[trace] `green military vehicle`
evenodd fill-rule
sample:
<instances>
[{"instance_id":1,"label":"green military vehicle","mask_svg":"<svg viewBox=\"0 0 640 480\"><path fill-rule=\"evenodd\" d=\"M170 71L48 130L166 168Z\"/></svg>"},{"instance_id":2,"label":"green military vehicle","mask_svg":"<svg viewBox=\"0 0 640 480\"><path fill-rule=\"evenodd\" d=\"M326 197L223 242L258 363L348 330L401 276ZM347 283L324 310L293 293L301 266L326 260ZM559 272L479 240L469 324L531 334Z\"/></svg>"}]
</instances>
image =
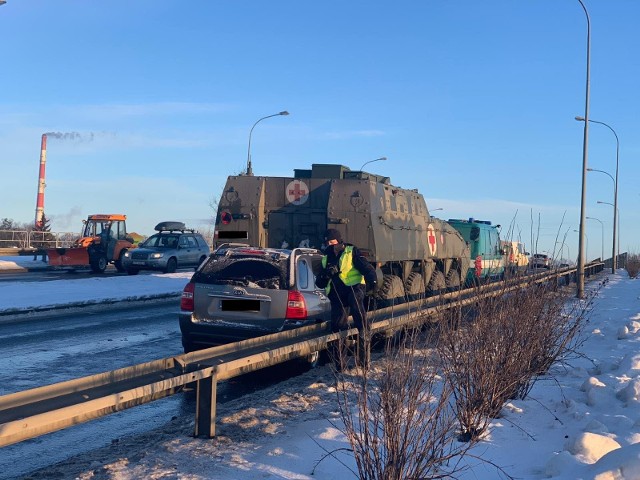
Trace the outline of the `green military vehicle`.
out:
<instances>
[{"instance_id":1,"label":"green military vehicle","mask_svg":"<svg viewBox=\"0 0 640 480\"><path fill-rule=\"evenodd\" d=\"M492 225L490 221L479 220L471 218L467 220L457 219L449 219L449 224L459 231L462 236L470 246L471 254L471 265L467 276L466 283L470 285L484 283L503 278L505 271L505 253L502 246L499 235L499 231L500 225Z\"/></svg>"},{"instance_id":2,"label":"green military vehicle","mask_svg":"<svg viewBox=\"0 0 640 480\"><path fill-rule=\"evenodd\" d=\"M381 299L414 298L460 287L466 277L470 262L470 249L460 233L445 221L430 216L425 200L417 190L405 189L391 185L390 178L362 171L352 171L346 166L334 164L313 164L311 169L295 169L293 177L277 177L244 175L230 176L219 199L214 240L214 247L231 242L240 242L259 247L290 249L299 247L322 248L322 234L328 228L338 229L346 242L356 245L376 269L379 279L377 296Z\"/></svg>"}]
</instances>

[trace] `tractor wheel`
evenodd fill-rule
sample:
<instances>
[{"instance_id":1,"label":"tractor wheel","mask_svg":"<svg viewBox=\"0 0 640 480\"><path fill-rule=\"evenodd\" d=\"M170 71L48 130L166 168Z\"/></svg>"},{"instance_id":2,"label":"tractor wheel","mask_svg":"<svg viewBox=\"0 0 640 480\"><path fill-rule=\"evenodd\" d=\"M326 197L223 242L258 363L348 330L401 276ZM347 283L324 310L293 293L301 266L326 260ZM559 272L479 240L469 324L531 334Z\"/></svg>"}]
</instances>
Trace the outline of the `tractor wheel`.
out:
<instances>
[{"instance_id":1,"label":"tractor wheel","mask_svg":"<svg viewBox=\"0 0 640 480\"><path fill-rule=\"evenodd\" d=\"M120 254L118 259L114 262L114 264L118 272L122 273L126 271L126 270L123 265L123 261L124 255L127 250L122 250Z\"/></svg>"},{"instance_id":2,"label":"tractor wheel","mask_svg":"<svg viewBox=\"0 0 640 480\"><path fill-rule=\"evenodd\" d=\"M421 274L412 271L409 275L404 285L405 292L409 297L413 297L419 295L424 294L424 287L423 278Z\"/></svg>"},{"instance_id":3,"label":"tractor wheel","mask_svg":"<svg viewBox=\"0 0 640 480\"><path fill-rule=\"evenodd\" d=\"M444 275L441 271L434 271L430 279L429 283L427 287L427 291L428 295L436 295L444 292L446 287L446 283Z\"/></svg>"},{"instance_id":4,"label":"tractor wheel","mask_svg":"<svg viewBox=\"0 0 640 480\"><path fill-rule=\"evenodd\" d=\"M405 293L403 284L401 278L395 275L384 275L383 279L383 283L376 294L377 298L384 300L392 300L399 297L404 299Z\"/></svg>"},{"instance_id":5,"label":"tractor wheel","mask_svg":"<svg viewBox=\"0 0 640 480\"><path fill-rule=\"evenodd\" d=\"M445 281L447 289L455 290L459 289L461 285L461 281L460 274L457 270L454 269L449 271Z\"/></svg>"},{"instance_id":6,"label":"tractor wheel","mask_svg":"<svg viewBox=\"0 0 640 480\"><path fill-rule=\"evenodd\" d=\"M105 256L101 255L90 261L91 268L94 273L102 273L106 270L107 264L107 260Z\"/></svg>"},{"instance_id":7,"label":"tractor wheel","mask_svg":"<svg viewBox=\"0 0 640 480\"><path fill-rule=\"evenodd\" d=\"M164 270L164 273L173 273L176 271L177 267L177 261L176 259L172 257L167 262L167 264Z\"/></svg>"}]
</instances>

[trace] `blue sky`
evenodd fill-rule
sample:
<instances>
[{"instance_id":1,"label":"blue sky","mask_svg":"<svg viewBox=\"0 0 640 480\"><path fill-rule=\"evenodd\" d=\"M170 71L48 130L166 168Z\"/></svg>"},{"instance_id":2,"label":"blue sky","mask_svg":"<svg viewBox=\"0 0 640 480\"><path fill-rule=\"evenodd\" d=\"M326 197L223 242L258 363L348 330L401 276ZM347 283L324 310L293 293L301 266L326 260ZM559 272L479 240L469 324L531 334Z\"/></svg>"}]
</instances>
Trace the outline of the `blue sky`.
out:
<instances>
[{"instance_id":1,"label":"blue sky","mask_svg":"<svg viewBox=\"0 0 640 480\"><path fill-rule=\"evenodd\" d=\"M34 220L41 135L46 132L78 133L80 138L48 141L45 211L55 231L79 231L81 220L91 213L127 213L129 230L149 235L160 220L179 220L202 230L212 223L211 201L219 195L227 176L245 169L249 129L257 119L287 109L291 115L264 120L253 131L251 151L255 175L292 176L294 168L309 168L314 163L340 163L357 170L365 162L385 155L389 160L368 165L370 171L389 176L394 185L418 189L441 218L481 218L501 224L505 234L510 224L532 252L531 238L537 236L537 251L554 251L556 236L567 238L566 252L576 257L581 190L583 124L573 117L585 114L586 18L578 0L395 1L219 1L113 0L106 2L75 0L9 0L0 9L0 31L4 40L0 81L0 155L3 182L0 191L0 216L27 223ZM638 80L640 76L638 26L640 3L634 0L585 0L592 24L590 118L610 124L620 137L619 202L622 251L638 251L640 224ZM613 181L598 172L587 174L587 215L603 221L606 257L611 253L612 207L596 201L613 202ZM607 128L593 123L589 130L589 166L615 174L615 138ZM599 222L587 220L588 258L600 256L602 228Z\"/></svg>"}]
</instances>

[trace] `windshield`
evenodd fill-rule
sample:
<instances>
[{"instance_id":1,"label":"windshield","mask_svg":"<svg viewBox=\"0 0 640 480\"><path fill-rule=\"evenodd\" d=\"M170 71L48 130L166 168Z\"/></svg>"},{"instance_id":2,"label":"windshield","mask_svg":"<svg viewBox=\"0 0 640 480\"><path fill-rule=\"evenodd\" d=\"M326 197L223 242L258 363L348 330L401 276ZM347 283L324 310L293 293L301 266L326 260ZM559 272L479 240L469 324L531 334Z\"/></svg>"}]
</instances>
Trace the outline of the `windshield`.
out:
<instances>
[{"instance_id":1,"label":"windshield","mask_svg":"<svg viewBox=\"0 0 640 480\"><path fill-rule=\"evenodd\" d=\"M165 235L157 234L150 237L139 246L144 247L169 248L176 248L178 244L179 239L179 235Z\"/></svg>"}]
</instances>

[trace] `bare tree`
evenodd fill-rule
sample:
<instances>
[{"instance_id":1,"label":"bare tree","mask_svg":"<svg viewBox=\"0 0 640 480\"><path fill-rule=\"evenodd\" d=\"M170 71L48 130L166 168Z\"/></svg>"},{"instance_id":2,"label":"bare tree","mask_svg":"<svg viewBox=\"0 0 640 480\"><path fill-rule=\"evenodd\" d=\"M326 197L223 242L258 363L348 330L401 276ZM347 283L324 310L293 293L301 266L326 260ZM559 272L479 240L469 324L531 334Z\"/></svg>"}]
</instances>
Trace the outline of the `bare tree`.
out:
<instances>
[{"instance_id":1,"label":"bare tree","mask_svg":"<svg viewBox=\"0 0 640 480\"><path fill-rule=\"evenodd\" d=\"M386 341L383 357L369 368L360 368L336 372L336 386L338 405L344 425L344 431L355 457L358 479L379 480L433 479L448 477L461 470L459 461L472 444L457 442L457 423L455 413L451 407L451 390L449 385L441 381L436 369L437 363L433 359L432 337L417 330L406 330ZM341 356L346 352L345 347L337 350Z\"/></svg>"}]
</instances>

